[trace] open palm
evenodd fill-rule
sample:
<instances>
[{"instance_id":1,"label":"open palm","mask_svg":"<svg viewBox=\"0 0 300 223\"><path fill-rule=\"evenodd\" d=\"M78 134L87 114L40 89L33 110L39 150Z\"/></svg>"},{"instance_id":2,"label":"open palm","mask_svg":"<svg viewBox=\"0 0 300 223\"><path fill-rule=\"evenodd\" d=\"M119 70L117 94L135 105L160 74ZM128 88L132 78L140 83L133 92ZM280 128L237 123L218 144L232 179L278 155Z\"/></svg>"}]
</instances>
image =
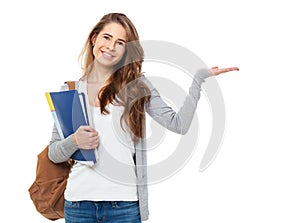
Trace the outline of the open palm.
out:
<instances>
[{"instance_id":1,"label":"open palm","mask_svg":"<svg viewBox=\"0 0 300 223\"><path fill-rule=\"evenodd\" d=\"M239 71L239 68L237 67L221 68L217 67L219 66L214 66L216 67L213 67L210 69L209 70L210 75L212 76L216 76L220 74L232 71Z\"/></svg>"}]
</instances>

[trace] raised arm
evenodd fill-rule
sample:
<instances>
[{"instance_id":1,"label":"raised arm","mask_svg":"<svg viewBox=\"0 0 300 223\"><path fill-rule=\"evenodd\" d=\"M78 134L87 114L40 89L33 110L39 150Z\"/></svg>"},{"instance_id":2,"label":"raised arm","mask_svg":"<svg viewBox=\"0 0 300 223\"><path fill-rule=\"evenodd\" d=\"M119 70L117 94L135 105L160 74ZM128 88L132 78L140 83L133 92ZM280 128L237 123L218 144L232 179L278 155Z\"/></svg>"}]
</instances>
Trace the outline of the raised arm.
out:
<instances>
[{"instance_id":1,"label":"raised arm","mask_svg":"<svg viewBox=\"0 0 300 223\"><path fill-rule=\"evenodd\" d=\"M145 78L145 82L149 88L151 92L151 96L149 105L146 108L147 113L155 120L163 126L169 130L181 134L186 134L189 128L195 112L200 96L201 86L205 79L210 76L214 76L231 71L240 70L236 67L224 68L213 67L213 68L206 70L204 69L199 71L195 74L191 85L188 93L182 106L177 113L173 108L167 105L160 96L159 92L155 88L150 82L150 81Z\"/></svg>"}]
</instances>

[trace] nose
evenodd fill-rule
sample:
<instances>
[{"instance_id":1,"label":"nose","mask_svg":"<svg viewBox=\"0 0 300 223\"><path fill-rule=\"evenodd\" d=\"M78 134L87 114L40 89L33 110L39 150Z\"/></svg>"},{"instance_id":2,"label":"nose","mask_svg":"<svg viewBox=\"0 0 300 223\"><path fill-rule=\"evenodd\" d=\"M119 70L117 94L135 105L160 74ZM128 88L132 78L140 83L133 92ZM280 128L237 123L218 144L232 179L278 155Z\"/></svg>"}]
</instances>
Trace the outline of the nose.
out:
<instances>
[{"instance_id":1,"label":"nose","mask_svg":"<svg viewBox=\"0 0 300 223\"><path fill-rule=\"evenodd\" d=\"M109 50L114 50L116 45L116 42L112 40L113 41L109 41L106 46Z\"/></svg>"}]
</instances>

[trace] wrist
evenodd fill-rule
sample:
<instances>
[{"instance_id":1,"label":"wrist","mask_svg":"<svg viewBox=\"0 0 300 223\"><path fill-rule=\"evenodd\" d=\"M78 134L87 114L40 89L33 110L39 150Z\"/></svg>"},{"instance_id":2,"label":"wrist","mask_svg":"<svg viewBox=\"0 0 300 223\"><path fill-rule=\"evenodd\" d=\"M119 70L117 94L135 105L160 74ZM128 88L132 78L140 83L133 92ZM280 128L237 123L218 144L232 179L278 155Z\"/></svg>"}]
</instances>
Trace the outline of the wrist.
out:
<instances>
[{"instance_id":1,"label":"wrist","mask_svg":"<svg viewBox=\"0 0 300 223\"><path fill-rule=\"evenodd\" d=\"M76 137L74 133L72 136L73 141L76 146L78 146L77 138Z\"/></svg>"}]
</instances>

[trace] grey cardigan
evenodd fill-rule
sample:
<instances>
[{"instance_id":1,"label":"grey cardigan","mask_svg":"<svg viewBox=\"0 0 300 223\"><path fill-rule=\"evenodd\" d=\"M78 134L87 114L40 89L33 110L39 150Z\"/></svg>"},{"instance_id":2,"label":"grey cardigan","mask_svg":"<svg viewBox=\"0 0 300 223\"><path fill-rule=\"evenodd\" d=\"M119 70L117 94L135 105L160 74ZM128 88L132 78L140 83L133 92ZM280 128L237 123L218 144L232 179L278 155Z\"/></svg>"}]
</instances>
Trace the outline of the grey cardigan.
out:
<instances>
[{"instance_id":1,"label":"grey cardigan","mask_svg":"<svg viewBox=\"0 0 300 223\"><path fill-rule=\"evenodd\" d=\"M207 70L200 70L195 74L187 96L182 107L176 112L164 102L159 93L146 77L142 77L142 81L148 86L151 92L150 101L145 107L146 112L155 120L169 130L181 134L187 133L194 115L197 104L200 98L201 85L209 75ZM135 156L138 195L141 218L144 222L149 217L148 204L147 168L147 152L146 150L147 146L145 137L144 137L135 144L136 151ZM54 126L50 143L49 144L49 157L53 162L58 163L68 160L77 149L77 148L73 141L71 135L65 139L61 140L55 126ZM68 90L66 84L61 90ZM78 90L78 82L76 85Z\"/></svg>"}]
</instances>

